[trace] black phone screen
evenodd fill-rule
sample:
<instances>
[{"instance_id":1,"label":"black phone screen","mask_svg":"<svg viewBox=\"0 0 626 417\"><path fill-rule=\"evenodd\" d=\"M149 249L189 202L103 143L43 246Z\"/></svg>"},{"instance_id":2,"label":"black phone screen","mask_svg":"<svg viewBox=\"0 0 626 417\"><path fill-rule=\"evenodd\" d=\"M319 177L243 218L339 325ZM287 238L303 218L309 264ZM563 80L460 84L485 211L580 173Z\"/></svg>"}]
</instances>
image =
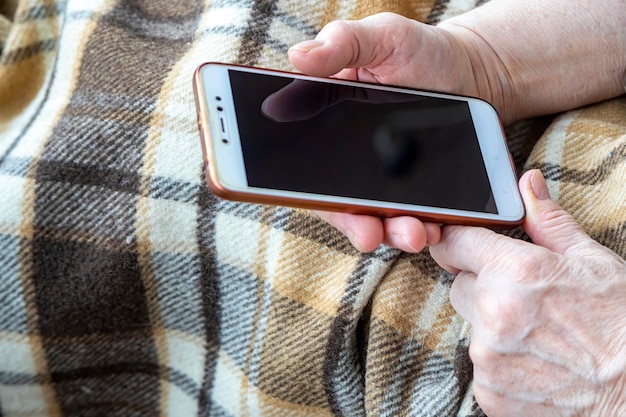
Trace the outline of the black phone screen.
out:
<instances>
[{"instance_id":1,"label":"black phone screen","mask_svg":"<svg viewBox=\"0 0 626 417\"><path fill-rule=\"evenodd\" d=\"M249 186L417 205L493 213L497 211L468 105L463 101L311 81L240 71L229 70L235 109L247 178Z\"/></svg>"}]
</instances>

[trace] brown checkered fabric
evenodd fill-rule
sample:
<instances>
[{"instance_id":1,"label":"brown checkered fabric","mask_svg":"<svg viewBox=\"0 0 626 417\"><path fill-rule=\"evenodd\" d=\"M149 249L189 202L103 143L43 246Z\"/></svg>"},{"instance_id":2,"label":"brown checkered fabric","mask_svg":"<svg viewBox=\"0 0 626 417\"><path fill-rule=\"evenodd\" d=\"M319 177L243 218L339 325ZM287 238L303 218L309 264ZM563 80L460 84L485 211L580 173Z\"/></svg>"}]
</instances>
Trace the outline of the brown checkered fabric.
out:
<instances>
[{"instance_id":1,"label":"brown checkered fabric","mask_svg":"<svg viewBox=\"0 0 626 417\"><path fill-rule=\"evenodd\" d=\"M285 55L289 45L313 37L326 22L391 10L431 24L474 7L481 1L447 0L372 1L250 0L179 1L117 0L23 0L0 2L0 252L0 416L310 416L482 416L472 397L468 325L454 313L447 299L452 276L441 271L427 254L408 255L382 246L372 254L358 254L340 234L306 212L276 207L233 203L216 199L205 186L191 84L192 71L203 61L221 61L291 70ZM519 166L538 167L546 173L552 194L579 219L594 238L626 257L626 99L621 98L557 117L518 124L508 129L512 149Z\"/></svg>"}]
</instances>

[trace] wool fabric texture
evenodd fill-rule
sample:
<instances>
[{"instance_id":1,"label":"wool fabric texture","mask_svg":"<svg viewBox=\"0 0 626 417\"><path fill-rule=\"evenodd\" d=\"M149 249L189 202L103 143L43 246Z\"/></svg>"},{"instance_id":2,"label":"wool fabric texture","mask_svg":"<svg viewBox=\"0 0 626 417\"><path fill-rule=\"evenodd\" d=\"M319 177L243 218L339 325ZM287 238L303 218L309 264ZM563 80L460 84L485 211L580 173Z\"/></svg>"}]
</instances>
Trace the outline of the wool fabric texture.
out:
<instances>
[{"instance_id":1,"label":"wool fabric texture","mask_svg":"<svg viewBox=\"0 0 626 417\"><path fill-rule=\"evenodd\" d=\"M471 393L472 368L468 353L471 329L454 311L447 298L453 277L438 267L426 251L412 255L382 246L370 254L358 253L340 233L306 211L225 201L212 195L205 184L192 88L193 70L204 61L220 61L291 71L286 52L289 46L314 37L325 24L336 19L356 19L387 10L432 24L475 7L482 1L450 0L226 0L200 1L98 0L18 0L0 4L0 366L0 416L483 416ZM593 238L626 257L626 98L622 97L560 115L521 122L507 128L510 147L519 170L538 167L545 174L552 196L576 217ZM509 234L524 239L519 229Z\"/></svg>"}]
</instances>

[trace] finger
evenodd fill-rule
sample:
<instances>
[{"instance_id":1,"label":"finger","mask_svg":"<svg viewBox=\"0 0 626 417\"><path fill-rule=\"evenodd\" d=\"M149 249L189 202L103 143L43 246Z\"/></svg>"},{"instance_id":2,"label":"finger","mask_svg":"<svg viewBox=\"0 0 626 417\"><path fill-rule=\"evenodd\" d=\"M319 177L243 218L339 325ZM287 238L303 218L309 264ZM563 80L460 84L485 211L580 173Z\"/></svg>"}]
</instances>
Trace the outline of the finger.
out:
<instances>
[{"instance_id":1,"label":"finger","mask_svg":"<svg viewBox=\"0 0 626 417\"><path fill-rule=\"evenodd\" d=\"M314 212L321 218L336 228L347 237L355 248L363 252L370 252L377 248L383 241L383 224L381 219L372 216L323 211Z\"/></svg>"},{"instance_id":2,"label":"finger","mask_svg":"<svg viewBox=\"0 0 626 417\"><path fill-rule=\"evenodd\" d=\"M409 253L417 253L423 250L426 246L438 243L441 234L439 225L431 223L425 223L416 218L407 216L402 216L398 217L388 218L383 220L384 230L384 243L389 246L402 250Z\"/></svg>"},{"instance_id":3,"label":"finger","mask_svg":"<svg viewBox=\"0 0 626 417\"><path fill-rule=\"evenodd\" d=\"M441 225L433 223L424 223L426 231L427 237L427 244L429 246L438 244L441 238Z\"/></svg>"},{"instance_id":4,"label":"finger","mask_svg":"<svg viewBox=\"0 0 626 417\"><path fill-rule=\"evenodd\" d=\"M476 296L475 292L477 276L473 273L469 272L461 271L456 276L452 284L449 295L451 304L457 313L464 319L471 324L475 323L474 307L476 302Z\"/></svg>"},{"instance_id":5,"label":"finger","mask_svg":"<svg viewBox=\"0 0 626 417\"><path fill-rule=\"evenodd\" d=\"M592 240L574 218L551 199L545 180L540 170L531 170L523 175L519 184L520 189L526 208L527 213L523 227L534 243L561 254L565 254L576 251L579 247L588 247Z\"/></svg>"},{"instance_id":6,"label":"finger","mask_svg":"<svg viewBox=\"0 0 626 417\"><path fill-rule=\"evenodd\" d=\"M468 271L478 274L486 264L492 263L494 259L503 259L505 251L515 251L517 245L524 242L514 240L484 228L464 226L447 226L443 228L440 242L430 248L431 256L441 267L454 274L460 271Z\"/></svg>"},{"instance_id":7,"label":"finger","mask_svg":"<svg viewBox=\"0 0 626 417\"><path fill-rule=\"evenodd\" d=\"M558 415L550 405L536 404L521 400L522 401L515 400L506 395L500 394L493 391L489 385L484 385L479 383L474 380L472 386L474 397L477 403L481 408L485 415L492 417L515 417L538 416L554 416Z\"/></svg>"},{"instance_id":8,"label":"finger","mask_svg":"<svg viewBox=\"0 0 626 417\"><path fill-rule=\"evenodd\" d=\"M345 68L352 68L374 66L386 59L392 51L400 46L392 43L398 36L389 36L390 29L396 29L400 26L406 26L408 19L388 13L373 16L357 21L335 21L328 24L320 31L315 40L302 42L290 48L289 57L293 65L304 73L319 76L332 76ZM380 42L381 38L386 42Z\"/></svg>"},{"instance_id":9,"label":"finger","mask_svg":"<svg viewBox=\"0 0 626 417\"><path fill-rule=\"evenodd\" d=\"M307 74L319 76L329 76L337 73L345 68L370 65L373 59L374 45L371 32L362 30L361 21L336 21L330 23L323 28L313 41L307 41L295 45L289 49L289 59L295 67ZM359 56L362 52L363 56Z\"/></svg>"},{"instance_id":10,"label":"finger","mask_svg":"<svg viewBox=\"0 0 626 417\"><path fill-rule=\"evenodd\" d=\"M526 218L523 227L535 244L561 254L573 253L577 249L588 250L590 244L599 250L603 248L589 237L575 219L550 199L546 184L540 171L534 170L525 174L520 180L520 189L527 211ZM444 228L441 243L431 248L431 256L445 269L453 273L463 270L471 271L478 274L485 265L489 265L498 260L508 260L509 265L520 253L525 253L527 258L532 258L533 251L538 251L538 248L525 242L509 238L486 229L457 226Z\"/></svg>"}]
</instances>

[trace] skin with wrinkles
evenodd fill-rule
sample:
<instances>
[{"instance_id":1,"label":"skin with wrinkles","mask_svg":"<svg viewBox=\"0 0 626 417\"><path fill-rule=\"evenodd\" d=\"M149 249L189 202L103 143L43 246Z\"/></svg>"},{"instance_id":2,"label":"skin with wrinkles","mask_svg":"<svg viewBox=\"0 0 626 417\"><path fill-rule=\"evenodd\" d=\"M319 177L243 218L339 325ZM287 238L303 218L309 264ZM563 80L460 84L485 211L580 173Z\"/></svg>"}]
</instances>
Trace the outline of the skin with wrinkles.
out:
<instances>
[{"instance_id":1,"label":"skin with wrinkles","mask_svg":"<svg viewBox=\"0 0 626 417\"><path fill-rule=\"evenodd\" d=\"M528 212L523 227L534 243L511 239L482 228L428 224L411 217L381 218L353 214L318 212L319 216L343 232L358 249L369 252L382 243L410 252L418 252L428 246L435 261L457 276L451 288L451 302L457 312L473 325L470 353L474 366L474 396L488 416L626 416L626 310L626 265L623 259L590 238L569 214L552 201L540 171L529 171L520 180L520 190ZM315 38L290 48L289 59L300 71L317 76L330 76L477 96L493 103L505 124L527 117L568 110L624 94L626 65L626 2L622 0L567 0L541 1L493 0L467 13L445 21L434 28L387 12L358 21L331 22Z\"/></svg>"},{"instance_id":2,"label":"skin with wrinkles","mask_svg":"<svg viewBox=\"0 0 626 417\"><path fill-rule=\"evenodd\" d=\"M445 21L434 27L389 13L372 16L359 21L337 21L325 26L315 39L295 45L289 50L289 57L294 66L305 73L318 76L328 76L435 90L483 98L495 106L505 124L527 117L567 110L620 95L624 90L623 81L626 65L626 3L622 0L606 0L590 3L579 0L545 2L541 0L522 2L511 0L494 0L463 15ZM319 213L321 217L346 234L358 249L369 252L382 243L410 252L419 252L428 244L435 244L440 238L439 227L404 217L384 220L365 216ZM528 20L540 20L546 24L530 25Z\"/></svg>"},{"instance_id":3,"label":"skin with wrinkles","mask_svg":"<svg viewBox=\"0 0 626 417\"><path fill-rule=\"evenodd\" d=\"M621 258L589 237L570 215L549 198L545 182L539 171L531 171L520 179L520 188L528 212L524 228L535 244L505 237L487 229L453 226L444 228L441 243L430 248L431 255L443 267L457 276L452 286L450 298L453 306L473 327L470 355L474 364L474 394L488 416L593 416L617 416L626 414L626 316L623 307L626 296L626 265Z\"/></svg>"}]
</instances>

